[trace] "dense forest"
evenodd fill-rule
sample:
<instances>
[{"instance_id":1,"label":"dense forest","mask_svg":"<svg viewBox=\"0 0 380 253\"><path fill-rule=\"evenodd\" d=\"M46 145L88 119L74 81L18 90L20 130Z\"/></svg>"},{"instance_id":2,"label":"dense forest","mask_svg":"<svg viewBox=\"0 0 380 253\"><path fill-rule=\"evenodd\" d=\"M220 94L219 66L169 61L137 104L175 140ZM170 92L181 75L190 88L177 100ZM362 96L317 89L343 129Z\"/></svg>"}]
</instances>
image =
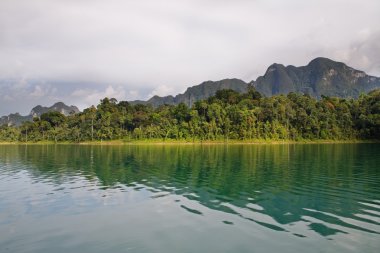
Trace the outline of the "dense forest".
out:
<instances>
[{"instance_id":1,"label":"dense forest","mask_svg":"<svg viewBox=\"0 0 380 253\"><path fill-rule=\"evenodd\" d=\"M119 102L115 99L103 98L98 106L87 108L83 112L66 117L58 112L49 112L37 117L31 122L26 122L18 127L4 125L0 127L0 141L7 142L28 142L49 141L60 142L65 141L74 142L112 140L119 139L126 141L143 140L163 140L199 141L258 140L329 140L380 139L380 89L375 90L367 94L363 94L357 99L346 99L323 96L318 100L307 95L292 93L267 97L263 96L252 87L248 87L248 93L241 94L231 90L220 90L213 96L206 100L198 101L190 108L182 103L178 105L163 105L156 108L143 104L132 105L125 101Z\"/></svg>"}]
</instances>

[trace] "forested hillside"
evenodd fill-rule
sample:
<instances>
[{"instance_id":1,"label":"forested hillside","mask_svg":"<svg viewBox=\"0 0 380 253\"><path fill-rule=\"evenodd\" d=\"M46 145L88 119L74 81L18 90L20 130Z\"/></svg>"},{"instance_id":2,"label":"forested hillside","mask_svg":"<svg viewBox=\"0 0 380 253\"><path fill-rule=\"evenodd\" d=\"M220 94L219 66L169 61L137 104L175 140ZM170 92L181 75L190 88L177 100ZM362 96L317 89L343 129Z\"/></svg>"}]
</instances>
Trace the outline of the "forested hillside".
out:
<instances>
[{"instance_id":1,"label":"forested hillside","mask_svg":"<svg viewBox=\"0 0 380 253\"><path fill-rule=\"evenodd\" d=\"M132 105L125 101L118 102L114 99L104 98L97 107L91 107L78 114L66 116L58 112L49 112L34 118L33 122L25 122L19 127L1 126L0 131L0 141L13 142L62 141L77 142L121 139L126 141L147 139L195 141L204 140L310 140L329 139L336 140L359 139L380 139L380 90L375 90L367 94L363 94L357 99L347 99L323 96L318 100L309 96L294 93L265 97L250 86L247 93L241 94L232 90L219 90L215 95L205 100L198 101L190 108L183 103L176 105L164 105L154 108L150 105L144 105L140 104Z\"/></svg>"}]
</instances>

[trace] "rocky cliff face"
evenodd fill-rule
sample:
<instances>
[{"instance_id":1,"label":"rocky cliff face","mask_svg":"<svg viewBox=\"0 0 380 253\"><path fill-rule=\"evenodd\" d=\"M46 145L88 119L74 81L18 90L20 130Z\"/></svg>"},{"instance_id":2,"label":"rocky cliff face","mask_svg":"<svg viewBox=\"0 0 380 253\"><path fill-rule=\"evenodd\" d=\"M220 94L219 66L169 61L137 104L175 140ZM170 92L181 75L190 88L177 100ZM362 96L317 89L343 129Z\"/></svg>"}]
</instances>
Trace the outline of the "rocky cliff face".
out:
<instances>
[{"instance_id":1,"label":"rocky cliff face","mask_svg":"<svg viewBox=\"0 0 380 253\"><path fill-rule=\"evenodd\" d=\"M28 121L32 121L33 119L33 117L29 115L27 116L23 116L18 113L13 113L15 114L10 114L7 116L2 116L0 119L0 126L4 125L13 126L18 126L22 124L23 122Z\"/></svg>"},{"instance_id":2,"label":"rocky cliff face","mask_svg":"<svg viewBox=\"0 0 380 253\"><path fill-rule=\"evenodd\" d=\"M357 97L363 92L365 93L376 88L380 88L380 78L367 75L365 72L351 68L343 63L320 57L313 60L307 65L299 67L291 66L285 66L281 64L272 64L267 70L263 76L258 77L255 81L251 81L251 84L261 93L267 96L282 94L287 94L291 92L306 93L314 97L319 98L323 95L328 96L334 96L346 98L349 97ZM145 104L151 104L155 107L164 104L178 104L182 102L190 106L197 100L205 99L215 94L217 90L224 89L232 89L239 92L245 92L247 88L247 83L238 79L226 79L219 81L208 81L192 87L188 88L185 93L174 96L169 96L163 97L155 96L147 101L131 101L132 104L142 103Z\"/></svg>"},{"instance_id":3,"label":"rocky cliff face","mask_svg":"<svg viewBox=\"0 0 380 253\"><path fill-rule=\"evenodd\" d=\"M66 116L73 114L79 113L79 109L75 106L68 106L62 102L58 102L56 103L50 107L44 107L40 105L37 106L32 109L29 115L30 115L33 117L39 117L44 113L52 111L57 111L61 113Z\"/></svg>"},{"instance_id":4,"label":"rocky cliff face","mask_svg":"<svg viewBox=\"0 0 380 253\"><path fill-rule=\"evenodd\" d=\"M293 66L286 66L279 64L274 64L269 67L264 75L259 77L254 83L254 87L260 92L268 96L279 94L286 94L290 92L298 92L307 93L312 96L318 98L322 95L328 96L347 97L357 97L360 93L372 90L380 86L380 78L367 75L365 72L354 69L340 62L336 62L326 58L316 58L306 66L297 67Z\"/></svg>"},{"instance_id":5,"label":"rocky cliff face","mask_svg":"<svg viewBox=\"0 0 380 253\"><path fill-rule=\"evenodd\" d=\"M237 79L224 79L224 80L213 82L215 81L207 81L195 86L188 88L183 94L179 94L175 96L169 96L163 97L155 96L146 101L133 101L130 103L135 104L141 103L144 104L150 104L155 107L165 104L173 105L175 104L184 103L191 107L193 103L199 100L205 99L209 97L214 95L218 90L225 89L231 89L241 93L247 91L247 83L241 80Z\"/></svg>"},{"instance_id":6,"label":"rocky cliff face","mask_svg":"<svg viewBox=\"0 0 380 253\"><path fill-rule=\"evenodd\" d=\"M292 66L285 66L281 64L272 64L267 70L264 75L259 77L254 81L250 82L259 92L267 96L282 94L288 94L289 92L306 93L314 97L318 98L323 95L327 96L348 97L357 97L362 93L366 93L372 90L380 87L380 78L368 75L362 71L354 69L341 62L336 62L326 58L316 58L307 65L298 67ZM146 101L131 101L131 104L150 104L156 107L165 104L173 105L183 103L191 107L194 102L213 96L218 90L225 89L231 89L241 93L247 90L247 83L238 79L225 79L220 81L207 81L195 86L188 88L183 94L163 97L155 96ZM25 121L30 121L35 117L39 117L44 113L51 111L57 111L67 116L79 112L78 108L74 106L68 106L61 102L59 102L50 107L37 106L33 108L28 116L22 116L18 113L0 117L0 125L19 125Z\"/></svg>"},{"instance_id":7,"label":"rocky cliff face","mask_svg":"<svg viewBox=\"0 0 380 253\"><path fill-rule=\"evenodd\" d=\"M79 113L79 109L75 106L68 106L61 102L57 102L59 103L56 103L50 107L44 107L40 105L34 107L31 111L28 116L23 116L18 113L10 114L8 116L4 116L0 118L0 126L2 125L6 125L10 126L13 125L18 126L22 124L23 122L28 121L32 121L34 117L39 117L44 113L52 111L57 111L67 116L72 114Z\"/></svg>"}]
</instances>

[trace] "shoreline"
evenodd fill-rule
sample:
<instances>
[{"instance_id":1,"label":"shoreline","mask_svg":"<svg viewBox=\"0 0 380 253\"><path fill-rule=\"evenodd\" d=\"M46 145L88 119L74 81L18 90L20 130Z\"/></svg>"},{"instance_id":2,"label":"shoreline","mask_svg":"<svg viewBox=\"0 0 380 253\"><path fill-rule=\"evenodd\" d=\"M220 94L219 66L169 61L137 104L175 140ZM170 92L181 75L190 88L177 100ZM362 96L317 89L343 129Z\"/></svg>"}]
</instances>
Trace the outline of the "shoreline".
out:
<instances>
[{"instance_id":1,"label":"shoreline","mask_svg":"<svg viewBox=\"0 0 380 253\"><path fill-rule=\"evenodd\" d=\"M89 141L74 143L76 142L57 142L51 141L29 142L0 142L0 145L93 145L116 146L141 145L271 145L294 144L349 144L372 143L380 143L380 140L301 140L297 141L291 140L233 140L226 141L214 140L201 141L197 140L193 142L194 141L176 140L169 140L165 141L161 140L136 140L132 141L118 140L112 140L110 141Z\"/></svg>"}]
</instances>

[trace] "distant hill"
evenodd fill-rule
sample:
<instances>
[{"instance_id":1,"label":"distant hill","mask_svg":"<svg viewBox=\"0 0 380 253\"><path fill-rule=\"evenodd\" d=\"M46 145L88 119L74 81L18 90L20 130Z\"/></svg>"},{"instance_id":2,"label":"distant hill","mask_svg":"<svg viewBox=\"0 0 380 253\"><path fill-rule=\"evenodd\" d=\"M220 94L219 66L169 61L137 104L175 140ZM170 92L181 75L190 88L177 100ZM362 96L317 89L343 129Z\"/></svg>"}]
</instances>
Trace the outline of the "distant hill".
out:
<instances>
[{"instance_id":1,"label":"distant hill","mask_svg":"<svg viewBox=\"0 0 380 253\"><path fill-rule=\"evenodd\" d=\"M67 116L73 114L79 113L79 109L75 106L68 106L61 102L56 103L50 107L44 107L40 105L37 106L33 108L29 114L30 115L23 116L18 113L10 114L8 116L4 116L0 118L0 125L13 125L17 126L22 124L23 122L28 121L32 121L34 117L39 117L44 113L52 111L57 111Z\"/></svg>"},{"instance_id":2,"label":"distant hill","mask_svg":"<svg viewBox=\"0 0 380 253\"><path fill-rule=\"evenodd\" d=\"M13 126L18 126L22 124L23 122L28 121L32 121L33 119L33 117L31 115L23 116L18 113L13 113L6 116L2 116L0 119L0 126L4 125Z\"/></svg>"},{"instance_id":3,"label":"distant hill","mask_svg":"<svg viewBox=\"0 0 380 253\"><path fill-rule=\"evenodd\" d=\"M58 102L56 103L50 107L44 107L40 105L37 106L32 109L29 115L33 116L34 117L39 117L44 113L52 111L57 111L67 116L71 114L79 113L79 109L75 106L68 106L62 102Z\"/></svg>"},{"instance_id":4,"label":"distant hill","mask_svg":"<svg viewBox=\"0 0 380 253\"><path fill-rule=\"evenodd\" d=\"M247 91L247 83L241 80L237 79L226 79L218 81L206 81L196 86L190 87L182 94L179 94L175 96L167 96L163 97L155 96L146 101L137 100L129 102L132 104L150 104L156 107L160 105L166 104L173 105L183 103L191 107L194 102L200 100L205 99L209 97L214 95L218 90L225 89L231 89L241 93Z\"/></svg>"},{"instance_id":5,"label":"distant hill","mask_svg":"<svg viewBox=\"0 0 380 253\"><path fill-rule=\"evenodd\" d=\"M319 98L323 95L330 96L335 96L344 98L351 97L355 98L364 93L380 87L380 78L367 75L365 72L351 68L343 63L320 57L313 60L307 65L299 67L291 66L285 66L281 64L272 64L267 70L264 75L259 77L254 81L250 82L259 92L267 96L282 94L287 94L291 92L306 93L314 97ZM217 90L224 89L232 89L239 92L245 92L247 88L248 83L238 79L226 79L219 81L208 81L192 87L188 88L185 93L174 96L169 96L163 97L155 96L146 101L137 100L130 103L135 104L150 104L156 107L163 104L178 104L182 102L190 106L196 101L205 99L215 94Z\"/></svg>"},{"instance_id":6,"label":"distant hill","mask_svg":"<svg viewBox=\"0 0 380 253\"><path fill-rule=\"evenodd\" d=\"M306 93L318 99L321 95L343 97L358 97L360 93L367 92L376 88L380 87L380 78L367 75L365 72L358 70L352 68L343 63L334 61L326 58L316 58L306 66L297 67L293 66L285 66L281 64L272 64L267 70L264 76L258 77L253 86L261 93L267 96L279 94L287 94L290 92L297 92Z\"/></svg>"},{"instance_id":7,"label":"distant hill","mask_svg":"<svg viewBox=\"0 0 380 253\"><path fill-rule=\"evenodd\" d=\"M313 60L306 66L295 67L291 65L287 66L275 63L269 66L265 74L250 82L256 90L265 95L270 96L280 94L287 94L291 92L302 93L308 94L319 99L322 95L329 96L335 96L345 98L351 97L356 98L362 93L366 93L380 87L380 78L368 75L364 72L350 67L343 63L320 57ZM180 103L184 103L190 107L198 100L202 100L214 95L218 90L225 89L231 89L236 91L242 93L247 91L248 83L238 79L226 79L218 81L207 81L195 86L188 88L183 94L179 94L175 96L164 96L166 97L154 96L146 101L137 100L129 102L132 104L150 104L155 107L165 104L176 105ZM25 121L31 121L34 117L38 117L42 114L51 111L57 111L65 115L75 114L79 112L78 108L74 106L68 106L61 102L59 102L50 107L37 106L32 109L29 115L23 116L17 113L4 116L0 118L0 125L19 125Z\"/></svg>"}]
</instances>

